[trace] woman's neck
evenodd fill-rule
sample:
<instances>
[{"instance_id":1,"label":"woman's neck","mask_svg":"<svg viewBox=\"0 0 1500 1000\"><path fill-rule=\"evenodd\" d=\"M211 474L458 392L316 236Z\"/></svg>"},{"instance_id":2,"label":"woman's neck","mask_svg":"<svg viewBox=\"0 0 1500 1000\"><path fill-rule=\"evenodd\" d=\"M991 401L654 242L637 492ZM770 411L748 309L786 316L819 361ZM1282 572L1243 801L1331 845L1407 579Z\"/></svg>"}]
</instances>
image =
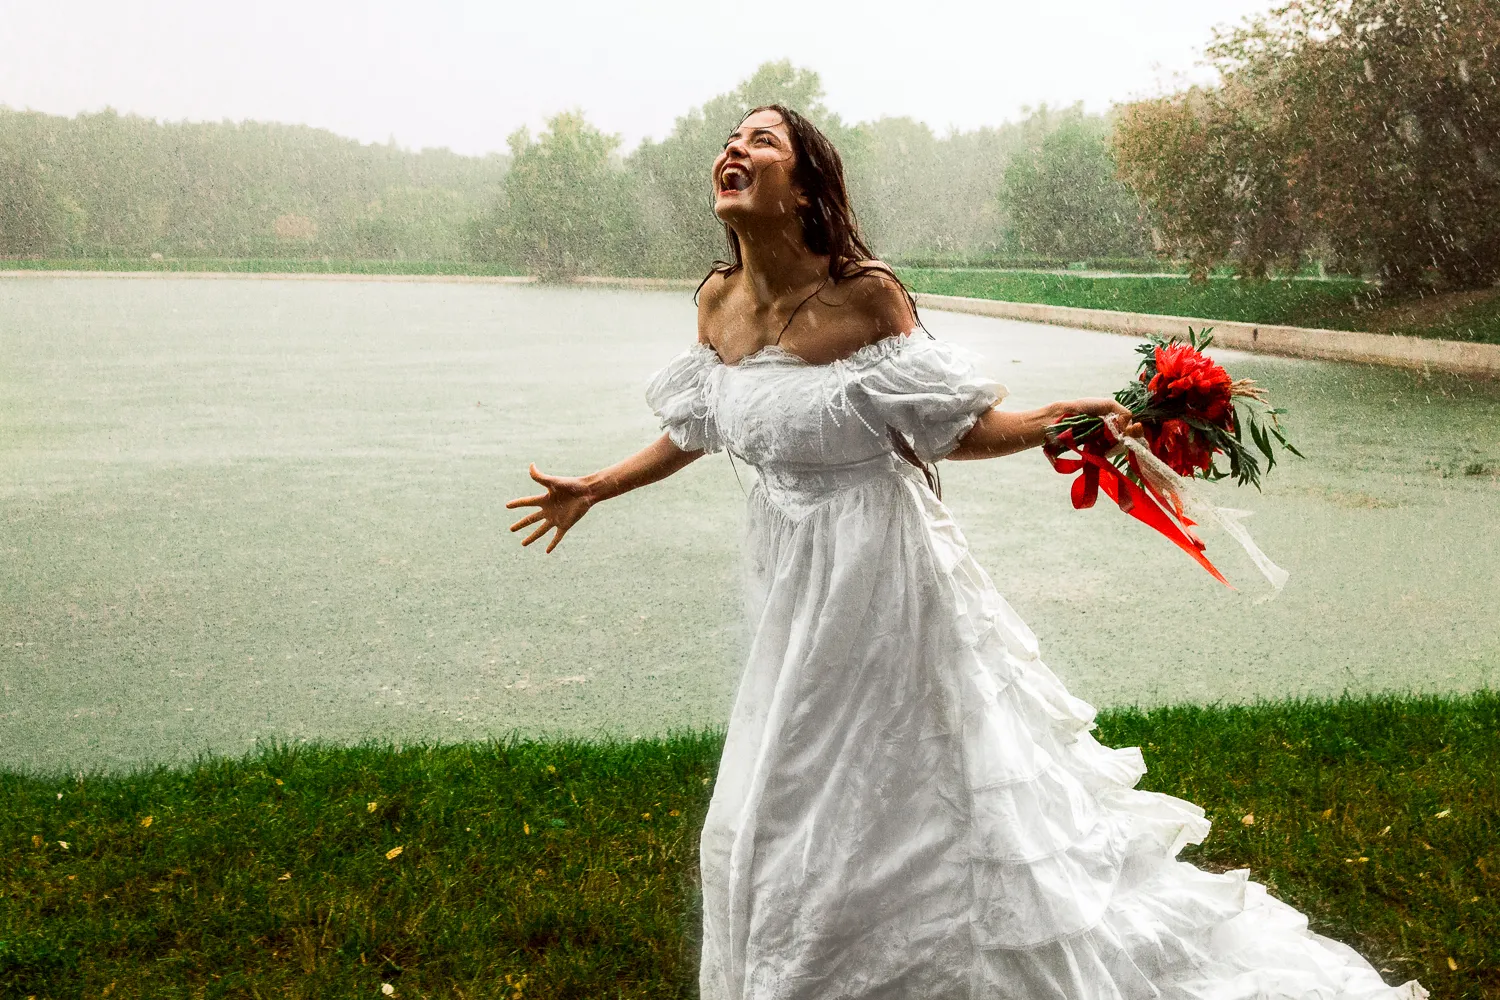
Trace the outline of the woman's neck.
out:
<instances>
[{"instance_id":1,"label":"woman's neck","mask_svg":"<svg viewBox=\"0 0 1500 1000\"><path fill-rule=\"evenodd\" d=\"M758 305L771 307L789 295L805 294L807 288L822 281L827 275L829 261L827 255L817 255L808 250L803 240L800 223L793 219L790 225L767 230L745 229L735 231L739 239L741 260L747 283Z\"/></svg>"}]
</instances>

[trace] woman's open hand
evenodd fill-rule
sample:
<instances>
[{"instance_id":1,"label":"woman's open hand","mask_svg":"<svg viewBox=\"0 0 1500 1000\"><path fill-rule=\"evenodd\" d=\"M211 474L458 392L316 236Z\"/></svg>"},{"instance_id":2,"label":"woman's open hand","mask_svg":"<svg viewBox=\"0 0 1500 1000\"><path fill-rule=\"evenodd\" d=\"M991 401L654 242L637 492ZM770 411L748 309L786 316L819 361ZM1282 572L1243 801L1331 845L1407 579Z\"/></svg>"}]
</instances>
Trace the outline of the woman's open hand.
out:
<instances>
[{"instance_id":1,"label":"woman's open hand","mask_svg":"<svg viewBox=\"0 0 1500 1000\"><path fill-rule=\"evenodd\" d=\"M547 493L514 499L505 504L507 508L534 506L540 508L510 526L512 533L532 524L539 524L521 543L526 547L551 529L556 529L556 533L544 550L549 553L556 547L566 533L588 510L594 502L584 479L575 477L559 477L540 473L533 462L529 468L531 478L546 488Z\"/></svg>"}]
</instances>

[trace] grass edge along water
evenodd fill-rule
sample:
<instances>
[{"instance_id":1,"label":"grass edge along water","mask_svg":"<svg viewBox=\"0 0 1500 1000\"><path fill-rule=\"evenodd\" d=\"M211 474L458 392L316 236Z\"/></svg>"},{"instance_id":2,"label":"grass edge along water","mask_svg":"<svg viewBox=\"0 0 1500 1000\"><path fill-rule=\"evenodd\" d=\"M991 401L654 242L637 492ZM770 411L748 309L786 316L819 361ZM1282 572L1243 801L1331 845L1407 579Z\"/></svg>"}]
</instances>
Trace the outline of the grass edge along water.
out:
<instances>
[{"instance_id":1,"label":"grass edge along water","mask_svg":"<svg viewBox=\"0 0 1500 1000\"><path fill-rule=\"evenodd\" d=\"M19 997L178 996L407 997L690 997L696 995L698 839L724 737L713 729L631 740L509 739L447 745L272 745L246 756L113 775L0 773L0 994ZM1393 984L1417 977L1437 996L1459 1000L1500 997L1500 813L1500 693L1488 689L1454 696L1393 695L1100 711L1095 736L1110 746L1141 746L1149 771L1138 787L1181 796L1204 807L1215 828L1181 859L1218 871L1238 868L1311 917L1313 929L1355 946Z\"/></svg>"}]
</instances>

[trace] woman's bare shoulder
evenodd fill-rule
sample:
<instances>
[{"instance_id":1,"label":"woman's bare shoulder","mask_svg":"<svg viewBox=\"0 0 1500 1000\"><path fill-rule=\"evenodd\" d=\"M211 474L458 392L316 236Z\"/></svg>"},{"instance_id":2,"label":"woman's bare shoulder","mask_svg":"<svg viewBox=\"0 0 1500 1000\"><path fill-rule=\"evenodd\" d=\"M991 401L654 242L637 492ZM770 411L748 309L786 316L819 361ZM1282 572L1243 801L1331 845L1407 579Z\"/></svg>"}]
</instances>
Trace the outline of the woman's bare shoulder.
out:
<instances>
[{"instance_id":1,"label":"woman's bare shoulder","mask_svg":"<svg viewBox=\"0 0 1500 1000\"><path fill-rule=\"evenodd\" d=\"M845 268L845 274L841 281L850 291L846 305L852 308L862 324L868 329L870 342L882 339L893 334L910 332L918 323L907 291L890 266L879 260L871 259L848 263Z\"/></svg>"}]
</instances>

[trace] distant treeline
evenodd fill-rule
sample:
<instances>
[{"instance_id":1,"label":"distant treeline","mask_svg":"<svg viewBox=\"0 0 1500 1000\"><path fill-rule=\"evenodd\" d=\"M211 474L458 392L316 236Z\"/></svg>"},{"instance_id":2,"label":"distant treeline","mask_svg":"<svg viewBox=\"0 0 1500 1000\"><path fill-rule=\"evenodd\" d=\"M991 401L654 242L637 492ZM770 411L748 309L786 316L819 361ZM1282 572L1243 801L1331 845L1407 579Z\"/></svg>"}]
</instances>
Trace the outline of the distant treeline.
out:
<instances>
[{"instance_id":1,"label":"distant treeline","mask_svg":"<svg viewBox=\"0 0 1500 1000\"><path fill-rule=\"evenodd\" d=\"M663 276L700 275L723 249L722 228L712 214L709 169L725 138L748 107L777 101L801 109L830 134L844 158L856 210L876 252L893 259L1149 258L1150 243L1138 200L1117 180L1107 144L1111 122L1076 108L1036 111L1019 123L942 136L908 117L847 125L824 107L818 75L783 62L765 65L739 87L680 117L670 135L621 157L618 138L600 132L577 113L558 114L536 137L522 129L510 137L510 154L475 158L441 150L405 151L392 145L366 145L306 126L252 123L163 123L108 111L69 118L0 109L0 256L60 258L137 257L255 257L475 261L552 277L585 272Z\"/></svg>"},{"instance_id":2,"label":"distant treeline","mask_svg":"<svg viewBox=\"0 0 1500 1000\"><path fill-rule=\"evenodd\" d=\"M1105 115L1041 108L1017 123L942 135L907 117L848 124L826 108L818 76L785 62L765 64L738 87L679 117L669 135L621 156L618 137L601 132L578 111L555 115L538 136L521 129L509 137L509 155L479 158L362 144L307 127L257 124L167 124L105 112L71 119L0 110L0 257L167 256L446 261L553 277L583 274L698 276L724 251L723 229L712 214L709 170L725 138L749 108L773 102L797 108L822 127L842 153L855 207L871 247L891 263L1092 263L1116 270L1151 269L1158 256L1201 277L1223 267L1251 277L1298 272L1310 265L1381 279L1383 291L1421 295L1428 289L1484 289L1500 279L1500 9L1495 0L1302 0L1218 36L1206 51L1220 72L1219 84L1126 104Z\"/></svg>"},{"instance_id":3,"label":"distant treeline","mask_svg":"<svg viewBox=\"0 0 1500 1000\"><path fill-rule=\"evenodd\" d=\"M69 118L0 109L0 255L28 257L142 257L152 255L199 257L327 256L386 259L450 259L462 252L475 220L498 200L507 162L504 157L467 158L442 149L411 153L392 146L368 145L305 126L252 123L162 123L108 111Z\"/></svg>"}]
</instances>

